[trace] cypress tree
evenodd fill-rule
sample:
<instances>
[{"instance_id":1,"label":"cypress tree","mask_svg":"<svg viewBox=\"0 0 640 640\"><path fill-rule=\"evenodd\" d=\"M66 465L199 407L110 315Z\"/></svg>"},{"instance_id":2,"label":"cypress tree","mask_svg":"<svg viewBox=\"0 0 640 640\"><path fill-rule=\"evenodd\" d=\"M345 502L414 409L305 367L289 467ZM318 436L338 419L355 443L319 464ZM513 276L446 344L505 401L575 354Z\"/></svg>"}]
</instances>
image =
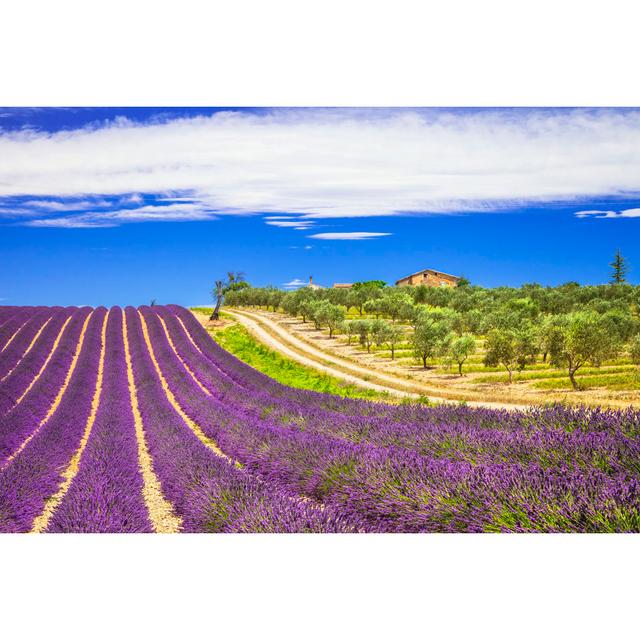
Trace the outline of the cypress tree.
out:
<instances>
[{"instance_id":1,"label":"cypress tree","mask_svg":"<svg viewBox=\"0 0 640 640\"><path fill-rule=\"evenodd\" d=\"M610 265L613 269L611 280L611 284L620 284L626 281L625 277L628 269L625 258L621 255L620 250L617 250L615 255L614 260Z\"/></svg>"}]
</instances>

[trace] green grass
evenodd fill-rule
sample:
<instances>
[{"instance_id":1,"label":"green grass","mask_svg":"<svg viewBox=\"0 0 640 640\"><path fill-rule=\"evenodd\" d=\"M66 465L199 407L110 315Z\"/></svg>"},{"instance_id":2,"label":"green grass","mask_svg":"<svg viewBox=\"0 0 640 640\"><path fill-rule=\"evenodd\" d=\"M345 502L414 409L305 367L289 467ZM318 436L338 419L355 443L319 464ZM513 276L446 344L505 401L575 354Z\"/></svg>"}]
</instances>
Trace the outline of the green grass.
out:
<instances>
[{"instance_id":1,"label":"green grass","mask_svg":"<svg viewBox=\"0 0 640 640\"><path fill-rule=\"evenodd\" d=\"M625 365L606 369L594 367L585 367L579 370L577 374L578 377L585 377L589 376L605 380L609 378L620 377L615 374L623 374L633 377L636 368L631 365ZM518 373L514 373L514 381L541 380L549 380L565 378L568 380L567 372L565 370L553 369L547 369L543 371L525 371ZM508 382L508 375L502 367L501 372L503 374L478 377L473 380L475 384ZM539 387L542 388L555 388L553 387Z\"/></svg>"},{"instance_id":2,"label":"green grass","mask_svg":"<svg viewBox=\"0 0 640 640\"><path fill-rule=\"evenodd\" d=\"M281 383L293 387L338 395L344 397L372 400L383 400L387 402L393 401L393 397L389 394L359 387L351 384L345 383L334 377L317 371L311 368L295 362L281 355L256 341L243 326L235 324L212 332L213 338L224 348L249 365Z\"/></svg>"},{"instance_id":3,"label":"green grass","mask_svg":"<svg viewBox=\"0 0 640 640\"><path fill-rule=\"evenodd\" d=\"M611 390L636 390L640 389L640 374L636 371L631 371L626 373L603 375L576 375L577 383L583 388L598 387L604 387ZM534 384L534 387L542 389L571 389L572 386L568 376L562 378L542 380Z\"/></svg>"},{"instance_id":4,"label":"green grass","mask_svg":"<svg viewBox=\"0 0 640 640\"><path fill-rule=\"evenodd\" d=\"M207 315L210 316L214 309L214 307L191 307L190 310L196 312L202 313Z\"/></svg>"}]
</instances>

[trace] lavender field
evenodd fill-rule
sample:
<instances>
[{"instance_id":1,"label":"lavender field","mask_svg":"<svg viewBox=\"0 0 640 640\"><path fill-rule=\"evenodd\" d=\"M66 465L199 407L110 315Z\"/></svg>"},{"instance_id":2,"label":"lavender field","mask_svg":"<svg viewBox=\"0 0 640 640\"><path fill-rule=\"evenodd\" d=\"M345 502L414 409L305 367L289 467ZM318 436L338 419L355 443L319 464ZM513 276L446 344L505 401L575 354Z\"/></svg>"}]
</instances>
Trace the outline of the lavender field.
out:
<instances>
[{"instance_id":1,"label":"lavender field","mask_svg":"<svg viewBox=\"0 0 640 640\"><path fill-rule=\"evenodd\" d=\"M218 346L186 308L171 305L133 308L0 307L0 532L640 532L640 413L554 407L517 412L475 409L459 406L386 405L286 387L255 371Z\"/></svg>"}]
</instances>

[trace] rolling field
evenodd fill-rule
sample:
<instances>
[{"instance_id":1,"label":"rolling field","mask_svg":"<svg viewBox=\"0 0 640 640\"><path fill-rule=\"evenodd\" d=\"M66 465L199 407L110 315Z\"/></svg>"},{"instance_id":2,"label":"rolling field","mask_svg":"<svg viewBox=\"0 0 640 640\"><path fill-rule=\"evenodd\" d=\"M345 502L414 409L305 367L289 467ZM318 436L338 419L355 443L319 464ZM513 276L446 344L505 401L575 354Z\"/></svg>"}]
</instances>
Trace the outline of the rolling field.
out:
<instances>
[{"instance_id":1,"label":"rolling field","mask_svg":"<svg viewBox=\"0 0 640 640\"><path fill-rule=\"evenodd\" d=\"M133 308L0 307L0 532L311 532L640 531L640 412L555 406L512 412L456 406L391 405L284 386L245 364L217 345L188 310L173 305Z\"/></svg>"},{"instance_id":2,"label":"rolling field","mask_svg":"<svg viewBox=\"0 0 640 640\"><path fill-rule=\"evenodd\" d=\"M576 378L582 387L580 391L573 390L566 370L552 367L539 356L522 371L514 373L512 384L508 384L508 376L504 367L489 367L482 364L485 353L483 340L478 338L477 351L464 362L463 376L459 376L456 366L446 362L446 358L439 357L428 360L426 370L414 357L408 343L402 343L396 348L395 359L391 360L389 347L372 345L370 352L353 337L350 344L347 337L339 335L330 340L326 329L317 330L311 322L261 309L234 308L226 310L240 320L246 315L272 335L296 345L318 362L325 362L326 358L336 357L345 362L366 369L370 380L377 381L386 376L393 376L399 388L421 392L435 400L442 399L522 405L544 405L556 402L567 404L623 408L640 406L640 370L624 352L613 360L604 362L599 366L585 366L578 371ZM412 331L410 327L397 323L409 336Z\"/></svg>"}]
</instances>

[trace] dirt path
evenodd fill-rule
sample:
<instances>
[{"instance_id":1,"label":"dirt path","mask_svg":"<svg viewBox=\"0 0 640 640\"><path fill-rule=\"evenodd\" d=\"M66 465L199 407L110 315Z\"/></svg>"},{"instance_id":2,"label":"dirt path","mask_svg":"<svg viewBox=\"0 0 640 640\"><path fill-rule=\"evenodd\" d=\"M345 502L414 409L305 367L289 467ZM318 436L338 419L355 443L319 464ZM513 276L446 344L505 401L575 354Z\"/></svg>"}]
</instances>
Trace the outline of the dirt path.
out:
<instances>
[{"instance_id":1,"label":"dirt path","mask_svg":"<svg viewBox=\"0 0 640 640\"><path fill-rule=\"evenodd\" d=\"M417 398L421 396L437 402L458 404L460 400L451 399L440 395L440 390L436 390L404 380L398 377L369 369L314 347L292 335L271 319L250 311L233 309L225 309L225 313L231 315L250 331L260 341L289 358L322 372L363 387L401 397ZM466 400L465 402L470 406L499 409L521 410L528 407L524 405Z\"/></svg>"}]
</instances>

